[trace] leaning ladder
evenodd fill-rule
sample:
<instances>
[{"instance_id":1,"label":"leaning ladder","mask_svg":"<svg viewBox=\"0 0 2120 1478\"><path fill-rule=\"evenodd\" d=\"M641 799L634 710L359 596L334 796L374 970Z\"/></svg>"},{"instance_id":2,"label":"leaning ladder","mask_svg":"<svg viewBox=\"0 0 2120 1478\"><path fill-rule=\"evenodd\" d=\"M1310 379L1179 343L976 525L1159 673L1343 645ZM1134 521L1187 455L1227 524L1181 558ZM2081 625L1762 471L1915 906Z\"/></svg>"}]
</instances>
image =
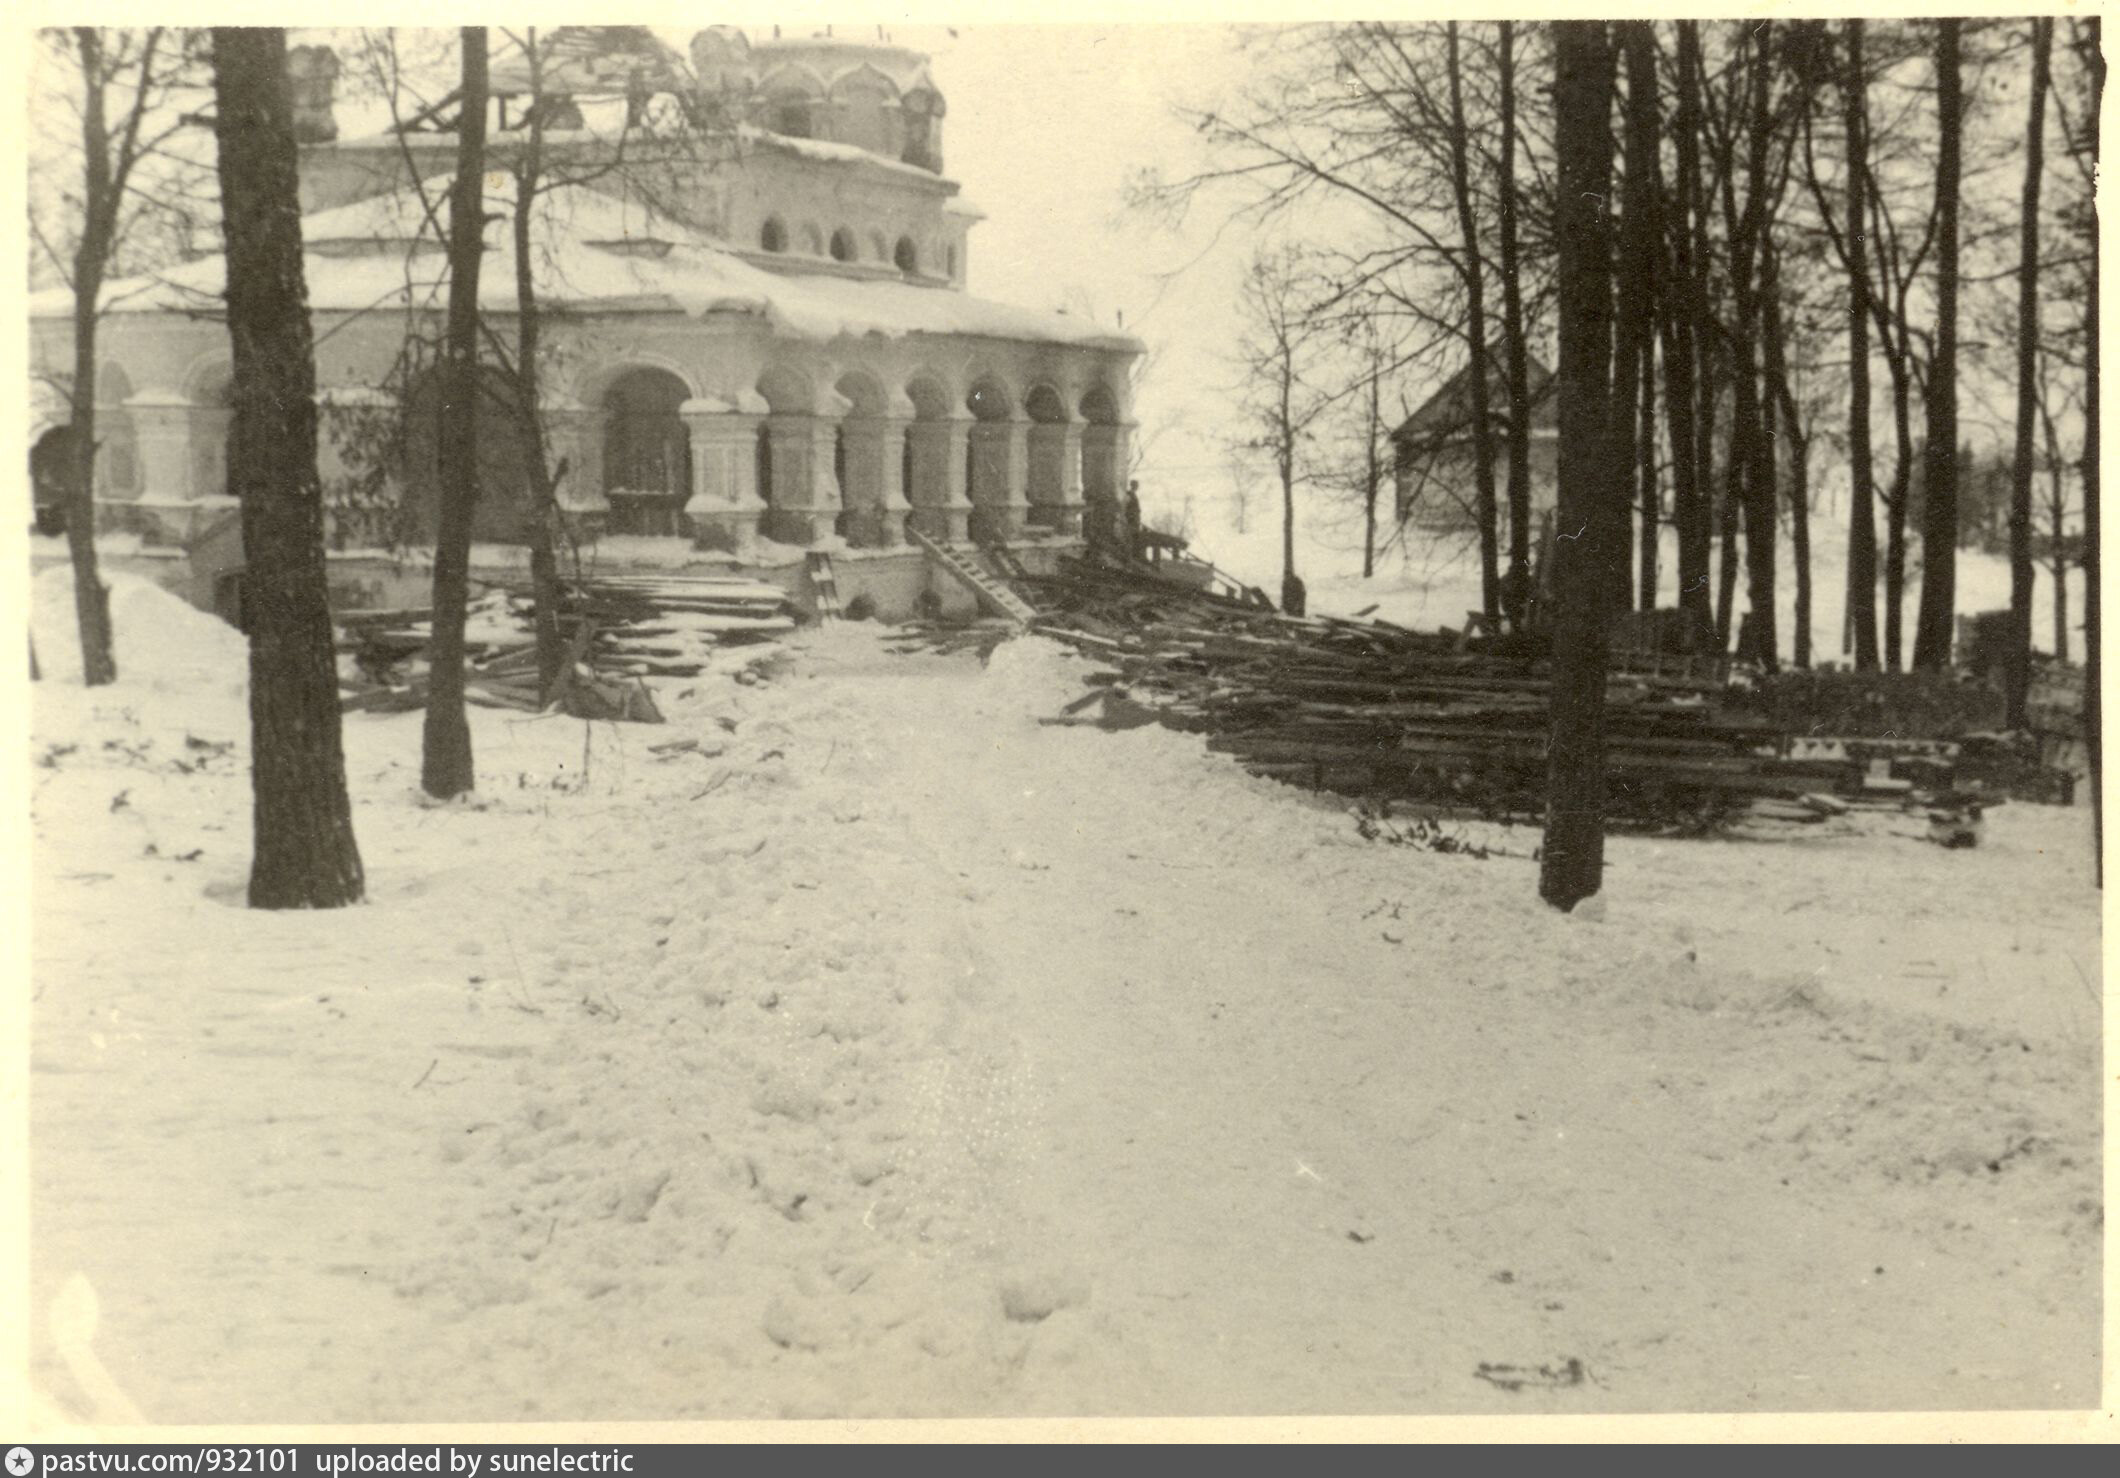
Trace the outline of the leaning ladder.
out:
<instances>
[{"instance_id":1,"label":"leaning ladder","mask_svg":"<svg viewBox=\"0 0 2120 1478\"><path fill-rule=\"evenodd\" d=\"M836 583L836 576L829 553L814 550L806 555L807 574L814 594L819 621L838 619L841 614L841 605Z\"/></svg>"},{"instance_id":2,"label":"leaning ladder","mask_svg":"<svg viewBox=\"0 0 2120 1478\"><path fill-rule=\"evenodd\" d=\"M982 606L1021 625L1027 625L1036 619L1037 611L1013 591L996 580L959 550L938 543L921 531L908 528L908 534L930 557L969 589Z\"/></svg>"}]
</instances>

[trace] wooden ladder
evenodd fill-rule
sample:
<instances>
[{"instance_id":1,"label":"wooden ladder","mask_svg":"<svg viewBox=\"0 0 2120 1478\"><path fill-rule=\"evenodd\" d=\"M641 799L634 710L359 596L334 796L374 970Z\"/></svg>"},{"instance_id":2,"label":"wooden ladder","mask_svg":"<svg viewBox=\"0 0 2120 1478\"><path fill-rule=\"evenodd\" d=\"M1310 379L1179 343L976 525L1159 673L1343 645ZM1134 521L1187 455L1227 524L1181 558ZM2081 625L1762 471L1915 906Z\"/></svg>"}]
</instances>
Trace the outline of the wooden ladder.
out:
<instances>
[{"instance_id":1,"label":"wooden ladder","mask_svg":"<svg viewBox=\"0 0 2120 1478\"><path fill-rule=\"evenodd\" d=\"M1036 619L1037 611L1013 591L996 580L959 550L938 543L921 531L909 527L908 534L929 556L970 590L982 607L1022 625L1027 625Z\"/></svg>"},{"instance_id":2,"label":"wooden ladder","mask_svg":"<svg viewBox=\"0 0 2120 1478\"><path fill-rule=\"evenodd\" d=\"M815 598L817 612L820 622L841 617L841 605L836 583L836 576L829 553L813 550L806 555L807 573Z\"/></svg>"}]
</instances>

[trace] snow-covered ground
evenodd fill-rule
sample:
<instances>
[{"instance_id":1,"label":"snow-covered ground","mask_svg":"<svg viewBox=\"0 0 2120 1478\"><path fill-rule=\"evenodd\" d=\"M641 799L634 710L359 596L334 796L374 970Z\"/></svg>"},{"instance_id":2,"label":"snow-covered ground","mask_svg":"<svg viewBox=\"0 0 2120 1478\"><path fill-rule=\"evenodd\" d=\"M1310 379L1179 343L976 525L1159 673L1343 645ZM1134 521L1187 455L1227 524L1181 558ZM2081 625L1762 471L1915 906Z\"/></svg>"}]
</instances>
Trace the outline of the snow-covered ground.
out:
<instances>
[{"instance_id":1,"label":"snow-covered ground","mask_svg":"<svg viewBox=\"0 0 2120 1478\"><path fill-rule=\"evenodd\" d=\"M1603 898L1568 917L1537 904L1531 832L1463 827L1487 859L1363 841L1340 807L1244 774L1190 736L1040 726L1077 691L1083 664L1040 638L1006 642L991 660L888 655L874 626L833 625L658 691L668 726L613 726L474 709L480 796L442 807L417 796L419 715L349 715L345 736L370 903L320 915L246 911L248 801L241 641L147 586L116 591L122 683L85 691L68 672L64 572L39 580L34 613L47 674L33 695L32 1373L53 1415L177 1423L939 1415L1729 1411L2096 1405L2100 1330L2099 936L2085 810L2002 807L1977 851L1927 846L1915 818L1869 817L1755 839L1616 841Z\"/></svg>"}]
</instances>

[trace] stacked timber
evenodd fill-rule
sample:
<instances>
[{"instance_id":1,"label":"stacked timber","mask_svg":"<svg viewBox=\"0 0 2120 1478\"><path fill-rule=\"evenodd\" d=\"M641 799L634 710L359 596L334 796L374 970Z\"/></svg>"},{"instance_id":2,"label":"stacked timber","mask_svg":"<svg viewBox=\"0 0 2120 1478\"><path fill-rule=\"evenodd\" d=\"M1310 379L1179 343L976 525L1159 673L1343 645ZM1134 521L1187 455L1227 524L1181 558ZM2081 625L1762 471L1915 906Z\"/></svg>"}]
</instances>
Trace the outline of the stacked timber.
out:
<instances>
[{"instance_id":1,"label":"stacked timber","mask_svg":"<svg viewBox=\"0 0 2120 1478\"><path fill-rule=\"evenodd\" d=\"M775 639L797 625L786 594L776 586L738 577L610 576L563 582L559 626L567 648L569 687L606 695L622 716L653 707L636 695L617 700L646 677L689 677L702 673L716 648ZM342 709L399 712L424 706L432 610L412 608L337 614L342 665ZM466 625L466 697L470 702L535 711L539 701L531 590L526 586L491 589L470 606Z\"/></svg>"},{"instance_id":2,"label":"stacked timber","mask_svg":"<svg viewBox=\"0 0 2120 1478\"><path fill-rule=\"evenodd\" d=\"M1497 816L1535 816L1544 808L1550 675L1542 655L1526 644L1449 632L1421 633L1381 621L1289 617L1232 599L1150 585L1124 571L1084 562L1032 583L1044 612L1033 629L1099 658L1102 711L1089 701L1055 722L1127 727L1146 719L1207 735L1209 748L1230 754L1252 772L1346 794L1411 798ZM1732 813L1762 798L1797 799L1859 784L1860 768L1846 762L1791 757L1783 732L1767 722L1724 712L1718 676L1648 659L1614 669L1607 682L1606 767L1612 822L1662 826Z\"/></svg>"}]
</instances>

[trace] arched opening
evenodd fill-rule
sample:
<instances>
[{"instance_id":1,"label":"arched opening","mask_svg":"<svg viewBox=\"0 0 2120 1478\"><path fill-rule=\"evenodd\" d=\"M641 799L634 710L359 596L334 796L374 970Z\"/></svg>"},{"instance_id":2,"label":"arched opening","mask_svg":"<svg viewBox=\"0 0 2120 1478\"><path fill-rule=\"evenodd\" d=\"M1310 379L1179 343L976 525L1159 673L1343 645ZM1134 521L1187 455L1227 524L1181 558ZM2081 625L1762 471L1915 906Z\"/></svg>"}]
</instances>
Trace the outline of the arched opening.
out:
<instances>
[{"instance_id":1,"label":"arched opening","mask_svg":"<svg viewBox=\"0 0 2120 1478\"><path fill-rule=\"evenodd\" d=\"M856 370L842 375L833 388L848 404L835 432L835 471L843 505L834 527L856 547L880 547L888 542L885 510L888 497L887 477L895 469L888 465L886 403L882 387L868 373Z\"/></svg>"},{"instance_id":2,"label":"arched opening","mask_svg":"<svg viewBox=\"0 0 2120 1478\"><path fill-rule=\"evenodd\" d=\"M684 532L682 510L691 493L691 449L680 408L689 397L688 386L674 374L661 368L643 367L626 371L611 382L603 397L604 431L604 490L611 507L609 531L624 534L675 535Z\"/></svg>"},{"instance_id":3,"label":"arched opening","mask_svg":"<svg viewBox=\"0 0 2120 1478\"><path fill-rule=\"evenodd\" d=\"M976 540L1005 540L1014 535L1011 512L1015 431L1011 398L1005 388L993 380L980 380L968 392L965 403L974 420L967 440L966 495L972 507L969 530Z\"/></svg>"},{"instance_id":4,"label":"arched opening","mask_svg":"<svg viewBox=\"0 0 2120 1478\"><path fill-rule=\"evenodd\" d=\"M523 452L523 430L510 381L496 369L481 371L476 411L477 435L476 490L472 534L475 542L523 543L531 511L530 480ZM421 375L406 400L402 468L403 495L394 529L387 514L376 515L374 528L352 531L384 543L434 541L437 532L441 483L440 452L445 373L437 367Z\"/></svg>"},{"instance_id":5,"label":"arched opening","mask_svg":"<svg viewBox=\"0 0 2120 1478\"><path fill-rule=\"evenodd\" d=\"M188 454L190 491L193 497L216 497L228 495L228 443L232 428L232 369L222 364L196 378L189 396L192 403Z\"/></svg>"},{"instance_id":6,"label":"arched opening","mask_svg":"<svg viewBox=\"0 0 2120 1478\"><path fill-rule=\"evenodd\" d=\"M785 93L773 98L768 111L768 127L775 133L788 138L810 138L815 136L815 122L813 102L809 97L799 94Z\"/></svg>"},{"instance_id":7,"label":"arched opening","mask_svg":"<svg viewBox=\"0 0 2120 1478\"><path fill-rule=\"evenodd\" d=\"M1067 462L1067 411L1059 393L1049 385L1036 385L1025 398L1025 412L1032 423L1027 432L1027 480L1026 493L1030 506L1029 519L1035 525L1050 529L1064 529L1069 481Z\"/></svg>"},{"instance_id":8,"label":"arched opening","mask_svg":"<svg viewBox=\"0 0 2120 1478\"><path fill-rule=\"evenodd\" d=\"M788 248L788 237L786 225L777 215L769 218L763 223L760 234L760 246L765 251L778 254L786 252Z\"/></svg>"},{"instance_id":9,"label":"arched opening","mask_svg":"<svg viewBox=\"0 0 2120 1478\"><path fill-rule=\"evenodd\" d=\"M39 535L56 536L65 533L67 510L71 502L75 437L71 426L56 426L47 430L38 438L29 455L33 501L33 528Z\"/></svg>"},{"instance_id":10,"label":"arched opening","mask_svg":"<svg viewBox=\"0 0 2120 1478\"><path fill-rule=\"evenodd\" d=\"M857 246L855 237L852 231L842 225L833 232L830 242L830 255L836 262L853 262L857 255Z\"/></svg>"},{"instance_id":11,"label":"arched opening","mask_svg":"<svg viewBox=\"0 0 2120 1478\"><path fill-rule=\"evenodd\" d=\"M894 249L894 263L900 271L909 275L917 273L919 266L918 250L910 236L900 236Z\"/></svg>"},{"instance_id":12,"label":"arched opening","mask_svg":"<svg viewBox=\"0 0 2120 1478\"><path fill-rule=\"evenodd\" d=\"M1100 383L1091 386L1080 400L1079 413L1084 425L1082 441L1082 482L1086 516L1097 526L1116 531L1120 516L1119 495L1124 483L1126 453L1123 428L1118 425L1117 403L1108 386Z\"/></svg>"}]
</instances>

